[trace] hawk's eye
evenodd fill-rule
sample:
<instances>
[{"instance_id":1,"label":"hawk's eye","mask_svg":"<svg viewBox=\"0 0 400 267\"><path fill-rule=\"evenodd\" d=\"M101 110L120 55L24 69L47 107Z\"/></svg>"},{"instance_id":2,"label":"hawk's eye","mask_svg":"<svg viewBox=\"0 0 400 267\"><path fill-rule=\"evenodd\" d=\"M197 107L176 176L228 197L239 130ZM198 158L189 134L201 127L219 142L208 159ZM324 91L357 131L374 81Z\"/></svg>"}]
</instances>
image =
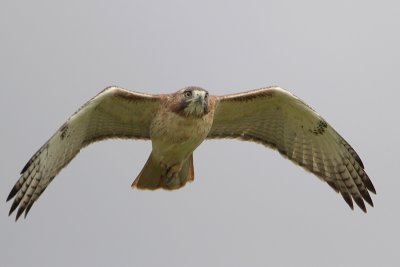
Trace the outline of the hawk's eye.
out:
<instances>
[{"instance_id":1,"label":"hawk's eye","mask_svg":"<svg viewBox=\"0 0 400 267\"><path fill-rule=\"evenodd\" d=\"M192 96L192 92L190 91L185 91L184 95L186 96L184 97L191 97Z\"/></svg>"}]
</instances>

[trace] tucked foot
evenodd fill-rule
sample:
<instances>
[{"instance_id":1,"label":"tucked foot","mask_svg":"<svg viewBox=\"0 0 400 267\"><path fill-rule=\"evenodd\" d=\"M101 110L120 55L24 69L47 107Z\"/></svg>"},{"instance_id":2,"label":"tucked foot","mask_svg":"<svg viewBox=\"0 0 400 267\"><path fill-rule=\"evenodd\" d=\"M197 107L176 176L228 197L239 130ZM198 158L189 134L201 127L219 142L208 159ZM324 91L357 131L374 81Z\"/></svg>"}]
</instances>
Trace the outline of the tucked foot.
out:
<instances>
[{"instance_id":1,"label":"tucked foot","mask_svg":"<svg viewBox=\"0 0 400 267\"><path fill-rule=\"evenodd\" d=\"M165 184L166 184L168 188L173 189L178 188L181 186L179 177L179 173L180 173L182 168L182 164L178 164L171 166L167 168L164 168L165 164L162 164L163 172L163 176L165 180Z\"/></svg>"}]
</instances>

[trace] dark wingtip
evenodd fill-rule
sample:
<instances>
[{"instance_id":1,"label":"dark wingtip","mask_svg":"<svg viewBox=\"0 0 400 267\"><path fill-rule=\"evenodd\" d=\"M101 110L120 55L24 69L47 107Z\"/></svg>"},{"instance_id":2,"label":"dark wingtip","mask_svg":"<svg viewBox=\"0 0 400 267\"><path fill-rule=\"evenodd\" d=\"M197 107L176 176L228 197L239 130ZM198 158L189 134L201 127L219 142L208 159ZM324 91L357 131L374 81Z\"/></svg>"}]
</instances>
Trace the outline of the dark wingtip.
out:
<instances>
[{"instance_id":1,"label":"dark wingtip","mask_svg":"<svg viewBox=\"0 0 400 267\"><path fill-rule=\"evenodd\" d=\"M338 188L333 181L327 181L327 183L335 192L339 193L339 189Z\"/></svg>"},{"instance_id":2,"label":"dark wingtip","mask_svg":"<svg viewBox=\"0 0 400 267\"><path fill-rule=\"evenodd\" d=\"M367 173L364 172L362 176L362 180L366 188L371 192L375 194L376 194L376 190L371 180L367 174Z\"/></svg>"},{"instance_id":3,"label":"dark wingtip","mask_svg":"<svg viewBox=\"0 0 400 267\"><path fill-rule=\"evenodd\" d=\"M354 210L354 207L352 199L349 194L341 192L341 194L343 198L352 210Z\"/></svg>"},{"instance_id":4,"label":"dark wingtip","mask_svg":"<svg viewBox=\"0 0 400 267\"><path fill-rule=\"evenodd\" d=\"M359 156L352 147L348 144L351 149L350 153L352 154L355 159L362 169L364 169L365 168L363 163L360 157Z\"/></svg>"},{"instance_id":5,"label":"dark wingtip","mask_svg":"<svg viewBox=\"0 0 400 267\"><path fill-rule=\"evenodd\" d=\"M23 168L20 173L21 174L22 174L28 169L31 164L33 160L32 159L28 161Z\"/></svg>"},{"instance_id":6,"label":"dark wingtip","mask_svg":"<svg viewBox=\"0 0 400 267\"><path fill-rule=\"evenodd\" d=\"M9 213L9 217L11 215L18 206L19 203L15 201L14 201L11 207Z\"/></svg>"},{"instance_id":7,"label":"dark wingtip","mask_svg":"<svg viewBox=\"0 0 400 267\"><path fill-rule=\"evenodd\" d=\"M33 205L33 203L36 201L32 201L29 205L28 203L28 206L27 206L25 211L24 218L26 218L29 212Z\"/></svg>"},{"instance_id":8,"label":"dark wingtip","mask_svg":"<svg viewBox=\"0 0 400 267\"><path fill-rule=\"evenodd\" d=\"M15 185L10 192L6 200L6 202L7 202L14 197L17 193L19 189L18 189L16 185Z\"/></svg>"},{"instance_id":9,"label":"dark wingtip","mask_svg":"<svg viewBox=\"0 0 400 267\"><path fill-rule=\"evenodd\" d=\"M372 183L370 179L369 178L365 180L364 179L364 183L368 190L373 193L376 194L376 190Z\"/></svg>"},{"instance_id":10,"label":"dark wingtip","mask_svg":"<svg viewBox=\"0 0 400 267\"><path fill-rule=\"evenodd\" d=\"M364 200L372 207L373 207L373 202L367 190L363 190L363 191L361 190L360 192Z\"/></svg>"},{"instance_id":11,"label":"dark wingtip","mask_svg":"<svg viewBox=\"0 0 400 267\"><path fill-rule=\"evenodd\" d=\"M362 198L356 198L354 199L356 203L363 212L365 213L367 212L365 204Z\"/></svg>"},{"instance_id":12,"label":"dark wingtip","mask_svg":"<svg viewBox=\"0 0 400 267\"><path fill-rule=\"evenodd\" d=\"M24 207L20 207L17 212L16 218L15 221L17 221L24 211L26 209Z\"/></svg>"}]
</instances>

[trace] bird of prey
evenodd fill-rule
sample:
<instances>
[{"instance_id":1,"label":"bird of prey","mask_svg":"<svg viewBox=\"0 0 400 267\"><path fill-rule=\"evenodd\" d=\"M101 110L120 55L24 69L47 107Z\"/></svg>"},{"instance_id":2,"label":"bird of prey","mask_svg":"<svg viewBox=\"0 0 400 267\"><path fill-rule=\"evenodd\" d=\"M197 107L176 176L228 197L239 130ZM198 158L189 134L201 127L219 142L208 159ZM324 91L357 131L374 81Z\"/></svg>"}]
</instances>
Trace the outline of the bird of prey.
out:
<instances>
[{"instance_id":1,"label":"bird of prey","mask_svg":"<svg viewBox=\"0 0 400 267\"><path fill-rule=\"evenodd\" d=\"M143 139L152 140L152 151L142 170L132 184L132 188L156 190L160 188L170 190L177 189L194 180L193 152L205 139L233 138L256 142L277 150L286 158L308 170L330 185L336 192L340 193L349 206L353 209L353 200L366 213L365 201L373 206L369 191L376 193L374 186L365 171L363 163L355 151L322 117L300 99L284 89L277 87L269 87L242 93L220 96L212 96L205 90L199 87L190 86L171 94L154 95L130 91L116 86L106 88L86 103L63 124L59 129L32 157L21 171L21 175L8 196L7 201L14 198L9 215L17 208L16 221L24 211L26 216L35 202L54 178L78 153L82 148L97 141L112 138Z\"/></svg>"}]
</instances>

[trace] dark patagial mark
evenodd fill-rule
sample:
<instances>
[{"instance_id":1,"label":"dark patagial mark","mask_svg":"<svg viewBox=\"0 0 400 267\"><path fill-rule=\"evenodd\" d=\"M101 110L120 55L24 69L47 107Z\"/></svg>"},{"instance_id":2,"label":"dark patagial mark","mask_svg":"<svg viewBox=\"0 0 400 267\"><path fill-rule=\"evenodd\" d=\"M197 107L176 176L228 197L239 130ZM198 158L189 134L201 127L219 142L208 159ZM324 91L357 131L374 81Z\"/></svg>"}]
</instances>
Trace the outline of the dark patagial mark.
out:
<instances>
[{"instance_id":1,"label":"dark patagial mark","mask_svg":"<svg viewBox=\"0 0 400 267\"><path fill-rule=\"evenodd\" d=\"M114 96L125 100L134 102L141 101L158 101L159 99L158 100L159 95L142 95L142 94L129 91L121 90L117 90L119 91L115 91Z\"/></svg>"},{"instance_id":2,"label":"dark patagial mark","mask_svg":"<svg viewBox=\"0 0 400 267\"><path fill-rule=\"evenodd\" d=\"M265 97L270 98L274 96L273 92L261 89L261 90L253 92L250 92L242 94L237 95L233 95L234 97L226 99L230 101L241 102L246 102L251 101L256 99Z\"/></svg>"},{"instance_id":3,"label":"dark patagial mark","mask_svg":"<svg viewBox=\"0 0 400 267\"><path fill-rule=\"evenodd\" d=\"M325 131L328 125L323 119L320 119L317 124L315 128L313 129L309 129L310 132L316 135L320 135L324 134Z\"/></svg>"},{"instance_id":4,"label":"dark patagial mark","mask_svg":"<svg viewBox=\"0 0 400 267\"><path fill-rule=\"evenodd\" d=\"M68 123L66 122L60 127L59 131L61 132L60 138L61 136L61 140L65 140L64 139L66 136L68 129Z\"/></svg>"}]
</instances>

